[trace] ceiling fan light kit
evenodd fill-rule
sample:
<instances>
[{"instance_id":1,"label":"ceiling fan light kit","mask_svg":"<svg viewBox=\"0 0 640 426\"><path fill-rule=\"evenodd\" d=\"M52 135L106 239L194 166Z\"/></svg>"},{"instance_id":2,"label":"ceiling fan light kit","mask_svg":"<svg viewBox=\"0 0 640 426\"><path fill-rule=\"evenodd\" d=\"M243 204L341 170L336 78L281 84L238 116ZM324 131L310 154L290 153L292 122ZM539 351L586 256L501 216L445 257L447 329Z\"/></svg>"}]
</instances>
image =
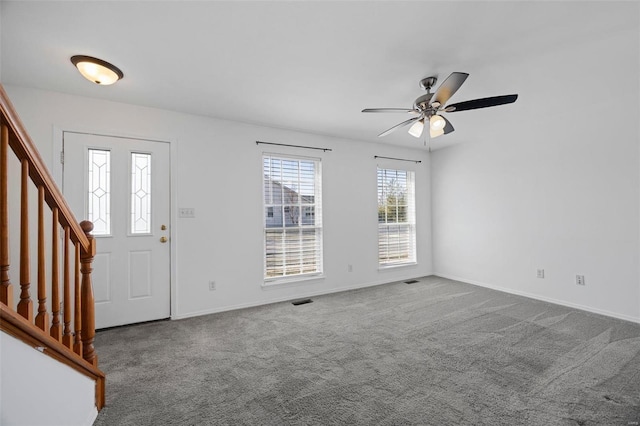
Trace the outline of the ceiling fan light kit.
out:
<instances>
[{"instance_id":1,"label":"ceiling fan light kit","mask_svg":"<svg viewBox=\"0 0 640 426\"><path fill-rule=\"evenodd\" d=\"M518 96L517 94L498 96L471 100L449 105L444 105L448 101L466 80L469 74L460 72L452 72L434 94L430 90L437 83L437 77L433 76L422 79L418 85L428 92L415 100L412 109L400 108L371 108L363 109L362 112L374 112L379 113L398 112L416 114L416 116L394 126L378 135L382 137L402 127L412 124L408 133L418 139L423 133L425 122L429 120L429 134L431 138L450 133L455 130L449 121L440 114L502 105L515 102Z\"/></svg>"}]
</instances>

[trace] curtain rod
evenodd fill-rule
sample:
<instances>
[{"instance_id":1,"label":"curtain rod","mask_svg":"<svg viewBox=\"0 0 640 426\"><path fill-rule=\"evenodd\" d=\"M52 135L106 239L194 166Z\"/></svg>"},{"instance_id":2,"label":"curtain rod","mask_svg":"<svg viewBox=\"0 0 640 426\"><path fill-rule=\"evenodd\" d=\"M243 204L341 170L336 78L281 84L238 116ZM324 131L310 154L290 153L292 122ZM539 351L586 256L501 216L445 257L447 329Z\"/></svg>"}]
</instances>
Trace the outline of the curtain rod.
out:
<instances>
[{"instance_id":1,"label":"curtain rod","mask_svg":"<svg viewBox=\"0 0 640 426\"><path fill-rule=\"evenodd\" d=\"M391 157L379 156L375 155L374 158L390 159L393 160L404 161L411 162L420 163L423 161L419 160L414 160L398 158Z\"/></svg>"},{"instance_id":2,"label":"curtain rod","mask_svg":"<svg viewBox=\"0 0 640 426\"><path fill-rule=\"evenodd\" d=\"M256 141L256 145L261 144L273 145L290 147L303 148L308 149L321 150L325 152L328 151L332 151L332 149L326 148L312 147L296 145L285 144L268 142L258 141Z\"/></svg>"}]
</instances>

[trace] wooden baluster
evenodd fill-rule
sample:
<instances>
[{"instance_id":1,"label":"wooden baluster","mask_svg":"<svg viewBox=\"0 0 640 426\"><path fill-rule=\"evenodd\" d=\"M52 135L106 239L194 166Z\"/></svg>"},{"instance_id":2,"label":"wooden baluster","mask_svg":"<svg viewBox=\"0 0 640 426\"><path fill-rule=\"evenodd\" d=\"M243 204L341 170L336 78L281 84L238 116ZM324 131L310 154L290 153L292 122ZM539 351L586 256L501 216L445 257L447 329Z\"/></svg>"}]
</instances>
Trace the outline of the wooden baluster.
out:
<instances>
[{"instance_id":1,"label":"wooden baluster","mask_svg":"<svg viewBox=\"0 0 640 426\"><path fill-rule=\"evenodd\" d=\"M37 277L38 313L35 319L35 324L43 331L48 332L49 328L49 316L47 311L46 302L47 291L46 290L45 242L44 233L44 206L45 202L44 187L39 185L38 190L38 228L37 267Z\"/></svg>"},{"instance_id":2,"label":"wooden baluster","mask_svg":"<svg viewBox=\"0 0 640 426\"><path fill-rule=\"evenodd\" d=\"M0 255L0 301L13 309L13 290L9 274L10 265L9 248L8 204L8 142L9 138L8 133L8 127L3 124L1 128L0 159Z\"/></svg>"},{"instance_id":3,"label":"wooden baluster","mask_svg":"<svg viewBox=\"0 0 640 426\"><path fill-rule=\"evenodd\" d=\"M69 247L70 243L70 227L65 225L64 229L63 264L63 301L64 305L63 312L63 317L64 327L62 335L62 343L71 350L72 347L72 336L70 324L71 324L71 306L70 283Z\"/></svg>"},{"instance_id":4,"label":"wooden baluster","mask_svg":"<svg viewBox=\"0 0 640 426\"><path fill-rule=\"evenodd\" d=\"M31 323L33 320L33 303L30 296L30 255L29 250L28 197L29 166L27 160L23 159L21 163L21 196L20 249L20 285L21 287L20 300L17 306L17 312Z\"/></svg>"},{"instance_id":5,"label":"wooden baluster","mask_svg":"<svg viewBox=\"0 0 640 426\"><path fill-rule=\"evenodd\" d=\"M52 287L52 322L50 331L50 335L60 342L62 338L62 326L60 320L60 305L59 272L59 212L57 207L52 208L52 265L51 269L52 281L51 279Z\"/></svg>"},{"instance_id":6,"label":"wooden baluster","mask_svg":"<svg viewBox=\"0 0 640 426\"><path fill-rule=\"evenodd\" d=\"M80 244L78 241L75 245L74 281L74 338L73 351L81 357L83 353L82 344L82 324L81 319L82 315L81 292L81 281L80 266L81 262L80 251Z\"/></svg>"},{"instance_id":7,"label":"wooden baluster","mask_svg":"<svg viewBox=\"0 0 640 426\"><path fill-rule=\"evenodd\" d=\"M89 247L86 249L82 249L81 256L81 264L82 282L81 286L82 300L82 332L83 358L91 364L97 366L98 361L93 343L95 335L95 308L91 277L92 265L96 250L95 244L95 240L91 233L93 229L93 224L89 221L82 221L80 225L89 241Z\"/></svg>"}]
</instances>

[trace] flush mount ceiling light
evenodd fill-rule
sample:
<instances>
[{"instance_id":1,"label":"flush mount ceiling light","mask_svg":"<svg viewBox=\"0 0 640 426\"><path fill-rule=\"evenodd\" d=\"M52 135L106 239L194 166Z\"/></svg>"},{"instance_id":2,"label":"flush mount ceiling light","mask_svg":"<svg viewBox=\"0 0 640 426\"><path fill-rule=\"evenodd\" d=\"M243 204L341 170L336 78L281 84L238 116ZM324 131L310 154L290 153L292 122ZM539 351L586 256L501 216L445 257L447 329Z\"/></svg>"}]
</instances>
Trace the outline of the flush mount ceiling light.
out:
<instances>
[{"instance_id":1,"label":"flush mount ceiling light","mask_svg":"<svg viewBox=\"0 0 640 426\"><path fill-rule=\"evenodd\" d=\"M81 55L75 55L70 58L71 62L75 65L81 74L88 80L100 85L110 85L123 78L123 74L121 70L115 66L107 62L97 58Z\"/></svg>"}]
</instances>

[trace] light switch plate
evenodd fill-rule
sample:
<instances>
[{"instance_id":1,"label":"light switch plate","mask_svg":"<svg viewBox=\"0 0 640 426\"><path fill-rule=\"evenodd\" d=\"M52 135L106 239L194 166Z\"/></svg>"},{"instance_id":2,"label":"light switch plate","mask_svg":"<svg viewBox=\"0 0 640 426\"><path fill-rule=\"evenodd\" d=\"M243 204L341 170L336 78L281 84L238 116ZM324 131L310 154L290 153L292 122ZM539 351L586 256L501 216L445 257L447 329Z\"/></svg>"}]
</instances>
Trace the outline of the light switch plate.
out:
<instances>
[{"instance_id":1,"label":"light switch plate","mask_svg":"<svg viewBox=\"0 0 640 426\"><path fill-rule=\"evenodd\" d=\"M195 208L179 208L179 218L195 218Z\"/></svg>"}]
</instances>

